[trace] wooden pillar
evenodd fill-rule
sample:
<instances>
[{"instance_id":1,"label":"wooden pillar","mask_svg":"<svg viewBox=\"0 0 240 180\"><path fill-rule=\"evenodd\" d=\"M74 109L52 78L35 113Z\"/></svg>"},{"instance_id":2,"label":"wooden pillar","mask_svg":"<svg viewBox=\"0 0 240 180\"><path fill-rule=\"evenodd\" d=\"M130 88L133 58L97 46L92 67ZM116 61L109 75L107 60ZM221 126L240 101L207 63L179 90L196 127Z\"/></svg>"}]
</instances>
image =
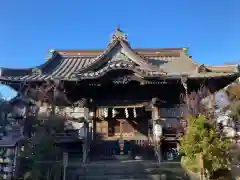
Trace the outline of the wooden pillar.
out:
<instances>
[{"instance_id":1,"label":"wooden pillar","mask_svg":"<svg viewBox=\"0 0 240 180\"><path fill-rule=\"evenodd\" d=\"M160 131L156 128L160 126L161 128L160 121L161 121L160 118L160 103L158 99L157 98L153 98L152 101L152 121L153 125L152 123L153 131L153 141L155 153L156 157L157 156L159 163L162 161L162 157L161 150L162 152L161 145L161 139L162 133L160 132L156 132L158 131Z\"/></svg>"},{"instance_id":2,"label":"wooden pillar","mask_svg":"<svg viewBox=\"0 0 240 180\"><path fill-rule=\"evenodd\" d=\"M89 129L88 131L89 121L88 123L89 119L89 109L86 107L84 107L84 137L82 145L83 155L83 161L82 159L83 164L86 164L87 160L88 151L89 131L88 133Z\"/></svg>"},{"instance_id":3,"label":"wooden pillar","mask_svg":"<svg viewBox=\"0 0 240 180\"><path fill-rule=\"evenodd\" d=\"M177 149L178 153L180 150L180 143L181 142L177 141Z\"/></svg>"},{"instance_id":4,"label":"wooden pillar","mask_svg":"<svg viewBox=\"0 0 240 180\"><path fill-rule=\"evenodd\" d=\"M93 130L94 126L93 124L95 113L95 109L93 105L92 104L92 100L90 100L90 104L85 104L84 109L84 134L83 151L83 163L85 164L87 163L88 155L88 154L90 150L90 144L93 139Z\"/></svg>"},{"instance_id":5,"label":"wooden pillar","mask_svg":"<svg viewBox=\"0 0 240 180\"><path fill-rule=\"evenodd\" d=\"M186 102L188 110L189 110L190 106L189 105L188 89L187 80L189 79L185 76L186 77L181 77L181 82L185 90L185 94Z\"/></svg>"}]
</instances>

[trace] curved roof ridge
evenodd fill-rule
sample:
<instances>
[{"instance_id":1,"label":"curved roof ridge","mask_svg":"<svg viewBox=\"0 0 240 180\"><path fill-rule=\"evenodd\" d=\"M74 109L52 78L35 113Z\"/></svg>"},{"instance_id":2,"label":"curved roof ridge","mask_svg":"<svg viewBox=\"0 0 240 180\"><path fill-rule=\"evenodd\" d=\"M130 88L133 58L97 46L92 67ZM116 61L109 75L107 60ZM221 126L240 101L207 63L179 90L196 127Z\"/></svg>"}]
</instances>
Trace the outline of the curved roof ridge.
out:
<instances>
[{"instance_id":1,"label":"curved roof ridge","mask_svg":"<svg viewBox=\"0 0 240 180\"><path fill-rule=\"evenodd\" d=\"M90 63L84 67L76 71L76 73L82 72L83 71L87 69L88 69L88 68L93 66L97 63L109 52L119 43L119 40L117 39L109 43L106 49L99 55Z\"/></svg>"},{"instance_id":2,"label":"curved roof ridge","mask_svg":"<svg viewBox=\"0 0 240 180\"><path fill-rule=\"evenodd\" d=\"M231 66L205 66L212 71L217 72L234 72L237 70L233 68L237 68L237 65L233 65Z\"/></svg>"},{"instance_id":3,"label":"curved roof ridge","mask_svg":"<svg viewBox=\"0 0 240 180\"><path fill-rule=\"evenodd\" d=\"M195 66L195 69L196 68L202 65L202 64L199 63L195 61L190 57L184 53L184 52L183 50L180 54L180 57L183 56L185 59L186 60L188 61ZM196 69L193 70L195 71ZM180 59L181 59L182 58L180 58Z\"/></svg>"},{"instance_id":4,"label":"curved roof ridge","mask_svg":"<svg viewBox=\"0 0 240 180\"><path fill-rule=\"evenodd\" d=\"M1 76L7 76L4 74L12 74L19 75L17 74L21 73L20 75L24 74L26 75L31 74L34 69L40 69L41 71L47 66L54 61L55 61L56 57L57 57L58 53L55 51L49 59L43 63L37 66L35 66L27 68L10 68L0 67L1 72L0 75Z\"/></svg>"},{"instance_id":5,"label":"curved roof ridge","mask_svg":"<svg viewBox=\"0 0 240 180\"><path fill-rule=\"evenodd\" d=\"M29 70L34 69L33 67L27 68L12 68L4 67L0 67L1 70L12 70L16 71L14 70L19 71L25 71ZM35 67L36 67L36 66L35 65Z\"/></svg>"},{"instance_id":6,"label":"curved roof ridge","mask_svg":"<svg viewBox=\"0 0 240 180\"><path fill-rule=\"evenodd\" d=\"M88 55L93 56L97 56L104 52L107 49L72 49L74 50L68 49L57 49L58 54L65 56L84 55L82 56ZM181 49L183 48L132 48L132 50L140 54L144 54L146 53L150 55L152 55L164 53L177 53L183 50Z\"/></svg>"},{"instance_id":7,"label":"curved roof ridge","mask_svg":"<svg viewBox=\"0 0 240 180\"><path fill-rule=\"evenodd\" d=\"M226 67L235 67L239 64L228 64L224 65L206 65L209 67L214 67L218 68L219 66L219 68Z\"/></svg>"},{"instance_id":8,"label":"curved roof ridge","mask_svg":"<svg viewBox=\"0 0 240 180\"><path fill-rule=\"evenodd\" d=\"M12 68L0 67L1 69L12 70L30 70L36 68L41 68L45 66L51 62L57 55L57 53L54 53L52 57L51 55L51 58L50 58L46 61L39 65L26 68Z\"/></svg>"},{"instance_id":9,"label":"curved roof ridge","mask_svg":"<svg viewBox=\"0 0 240 180\"><path fill-rule=\"evenodd\" d=\"M119 40L123 48L124 49L125 49L127 54L128 54L130 58L134 60L135 59L143 66L144 66L145 69L152 71L152 70L156 71L160 71L160 69L156 68L151 64L147 63L149 62L143 58L134 51L129 44L125 44L122 40Z\"/></svg>"},{"instance_id":10,"label":"curved roof ridge","mask_svg":"<svg viewBox=\"0 0 240 180\"><path fill-rule=\"evenodd\" d=\"M229 72L234 72L234 69L232 68L237 67L238 64L234 64L218 65L211 65L198 63L198 62L193 60L193 59L188 56L185 55L188 59L192 61L192 63L193 63L199 67L199 66L203 65L209 70L215 72L213 71L219 72L217 71L222 72L222 71Z\"/></svg>"},{"instance_id":11,"label":"curved roof ridge","mask_svg":"<svg viewBox=\"0 0 240 180\"><path fill-rule=\"evenodd\" d=\"M219 72L223 71L228 72L232 72L237 71L234 69L238 67L238 64L233 64L235 65L221 65L215 66L209 65L205 66L209 69L213 71L219 71Z\"/></svg>"},{"instance_id":12,"label":"curved roof ridge","mask_svg":"<svg viewBox=\"0 0 240 180\"><path fill-rule=\"evenodd\" d=\"M160 69L156 68L152 65L148 63L148 61L143 58L134 51L129 44L129 43L119 38L117 38L108 44L108 45L105 51L99 55L90 63L86 66L76 71L75 73L79 73L84 71L91 67L95 67L93 66L105 57L105 55L106 55L115 47L119 44L120 44L123 49L128 56L136 63L141 65L143 68L147 70L160 72Z\"/></svg>"}]
</instances>

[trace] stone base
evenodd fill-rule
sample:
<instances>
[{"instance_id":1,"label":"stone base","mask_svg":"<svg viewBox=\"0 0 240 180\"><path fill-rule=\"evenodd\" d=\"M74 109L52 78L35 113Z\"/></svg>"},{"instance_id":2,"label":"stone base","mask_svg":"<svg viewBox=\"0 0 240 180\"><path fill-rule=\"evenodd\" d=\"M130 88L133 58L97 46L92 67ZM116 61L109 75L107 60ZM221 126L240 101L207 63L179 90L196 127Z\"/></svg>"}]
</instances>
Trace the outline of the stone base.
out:
<instances>
[{"instance_id":1,"label":"stone base","mask_svg":"<svg viewBox=\"0 0 240 180\"><path fill-rule=\"evenodd\" d=\"M129 160L129 156L127 155L115 155L116 160Z\"/></svg>"},{"instance_id":2,"label":"stone base","mask_svg":"<svg viewBox=\"0 0 240 180\"><path fill-rule=\"evenodd\" d=\"M143 157L141 156L135 156L134 159L137 160L143 160Z\"/></svg>"}]
</instances>

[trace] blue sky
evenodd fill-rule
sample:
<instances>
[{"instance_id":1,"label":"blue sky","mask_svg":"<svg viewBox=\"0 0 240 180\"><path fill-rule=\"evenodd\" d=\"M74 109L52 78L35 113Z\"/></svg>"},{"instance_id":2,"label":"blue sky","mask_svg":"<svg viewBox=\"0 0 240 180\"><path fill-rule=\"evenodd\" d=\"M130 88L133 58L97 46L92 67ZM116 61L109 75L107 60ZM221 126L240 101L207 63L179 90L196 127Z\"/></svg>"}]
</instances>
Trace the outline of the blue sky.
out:
<instances>
[{"instance_id":1,"label":"blue sky","mask_svg":"<svg viewBox=\"0 0 240 180\"><path fill-rule=\"evenodd\" d=\"M116 28L119 23L123 31L128 33L130 43L134 47L144 48L179 47L189 46L193 59L201 63L210 64L237 63L240 58L239 44L240 40L240 0L203 0L199 1L185 0L123 0L119 1L109 0L43 0L39 1L27 0L1 0L0 7L0 66L18 68L29 67L38 65L44 62L48 49L101 49L106 47L109 41L110 35ZM0 88L4 94L10 92Z\"/></svg>"}]
</instances>

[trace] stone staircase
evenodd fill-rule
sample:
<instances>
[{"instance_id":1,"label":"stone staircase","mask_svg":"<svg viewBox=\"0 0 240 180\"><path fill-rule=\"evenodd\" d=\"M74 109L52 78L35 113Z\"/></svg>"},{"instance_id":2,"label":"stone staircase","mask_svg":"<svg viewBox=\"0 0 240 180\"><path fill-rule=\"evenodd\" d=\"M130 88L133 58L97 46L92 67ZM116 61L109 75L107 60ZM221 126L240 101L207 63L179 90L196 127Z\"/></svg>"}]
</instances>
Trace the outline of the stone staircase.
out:
<instances>
[{"instance_id":1,"label":"stone staircase","mask_svg":"<svg viewBox=\"0 0 240 180\"><path fill-rule=\"evenodd\" d=\"M55 139L57 143L70 143L79 142L81 139L78 137L77 132L73 132L69 133L65 132L67 133L58 133L55 135Z\"/></svg>"},{"instance_id":2,"label":"stone staircase","mask_svg":"<svg viewBox=\"0 0 240 180\"><path fill-rule=\"evenodd\" d=\"M131 160L127 161L112 161L92 162L86 165L74 164L70 163L67 172L67 179L70 180L127 180L159 180L165 174L167 177L167 179L180 179L183 177L184 173L179 163L162 164L160 165L153 161L142 161Z\"/></svg>"},{"instance_id":3,"label":"stone staircase","mask_svg":"<svg viewBox=\"0 0 240 180\"><path fill-rule=\"evenodd\" d=\"M9 125L5 126L3 131L5 131L5 133L3 134L1 134L1 138L0 142L1 146L7 146L5 147L11 146L15 146L17 142L18 141L22 138L21 131L21 126L17 124L13 124L15 125Z\"/></svg>"},{"instance_id":4,"label":"stone staircase","mask_svg":"<svg viewBox=\"0 0 240 180\"><path fill-rule=\"evenodd\" d=\"M7 135L12 137L14 138L17 137L15 138L20 137L21 137L21 126L19 125L13 125L10 127L12 128L7 131Z\"/></svg>"}]
</instances>

